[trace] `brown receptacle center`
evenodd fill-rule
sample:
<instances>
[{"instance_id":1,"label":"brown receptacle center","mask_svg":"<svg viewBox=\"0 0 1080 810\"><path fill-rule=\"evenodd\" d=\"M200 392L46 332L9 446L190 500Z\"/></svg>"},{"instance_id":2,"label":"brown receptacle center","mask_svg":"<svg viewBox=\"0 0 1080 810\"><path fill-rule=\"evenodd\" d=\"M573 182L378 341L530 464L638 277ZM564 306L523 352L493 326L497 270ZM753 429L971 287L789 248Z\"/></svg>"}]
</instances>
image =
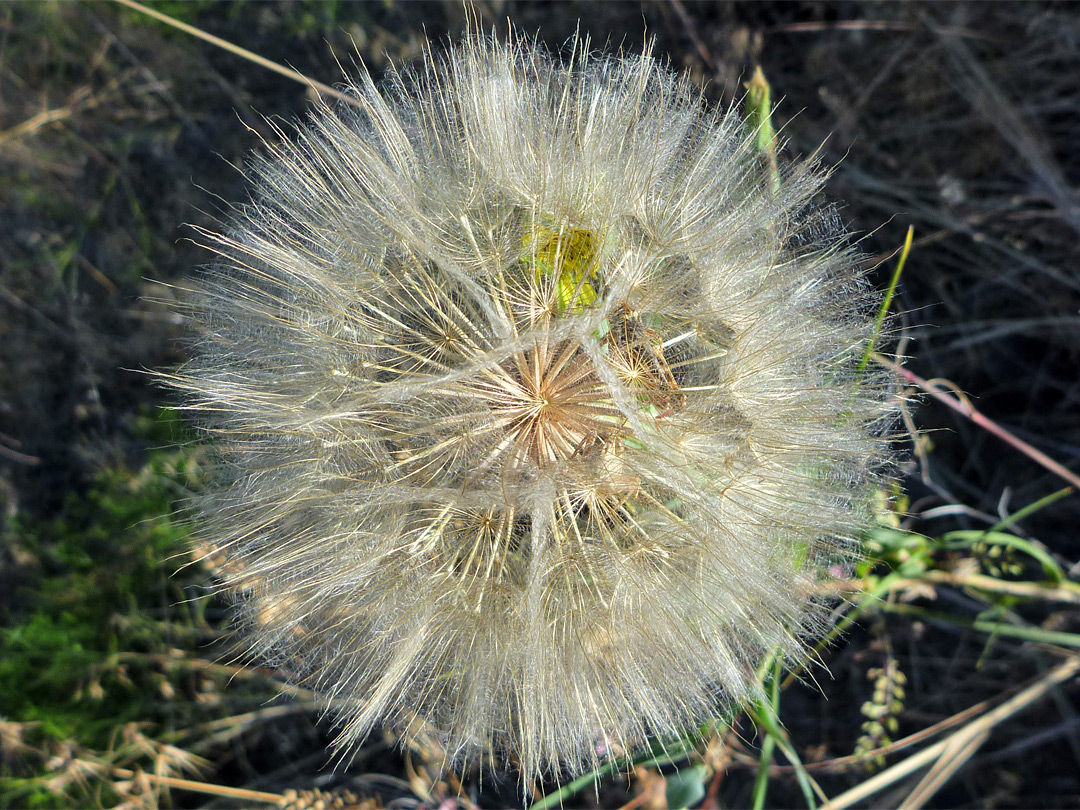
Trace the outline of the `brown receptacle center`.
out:
<instances>
[{"instance_id":1,"label":"brown receptacle center","mask_svg":"<svg viewBox=\"0 0 1080 810\"><path fill-rule=\"evenodd\" d=\"M502 436L494 452L505 452L512 467L525 460L541 465L568 460L591 440L609 440L622 431L623 418L588 357L577 342L566 341L556 345L536 345L509 358L505 363L486 371L476 385L487 399L494 421L495 434Z\"/></svg>"}]
</instances>

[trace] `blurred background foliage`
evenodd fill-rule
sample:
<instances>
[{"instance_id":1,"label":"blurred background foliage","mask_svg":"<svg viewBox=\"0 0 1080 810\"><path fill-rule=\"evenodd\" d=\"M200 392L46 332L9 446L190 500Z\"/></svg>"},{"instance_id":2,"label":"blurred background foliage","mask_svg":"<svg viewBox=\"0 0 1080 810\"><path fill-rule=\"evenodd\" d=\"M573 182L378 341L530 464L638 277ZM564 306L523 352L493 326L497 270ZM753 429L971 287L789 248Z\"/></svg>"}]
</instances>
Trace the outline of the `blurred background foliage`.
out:
<instances>
[{"instance_id":1,"label":"blurred background foliage","mask_svg":"<svg viewBox=\"0 0 1080 810\"><path fill-rule=\"evenodd\" d=\"M521 803L514 779L498 772L439 773L437 740L398 749L392 728L336 768L314 696L237 657L226 602L213 594L215 558L182 516L204 473L200 449L141 370L167 368L184 360L183 325L171 304L184 298L184 280L207 256L189 242L190 225L213 227L246 192L242 167L274 120L303 116L308 89L132 10L104 2L0 5L0 805L14 807L235 807L498 807ZM579 28L599 46L640 50L646 37L716 103L737 104L756 66L770 81L785 162L817 152L833 172L828 185L884 287L909 225L916 234L897 297L891 352L922 379L946 379L997 426L1075 470L1080 454L1080 275L1077 270L1080 229L1080 8L1065 3L870 3L492 2L475 5L484 24L505 35L508 20L557 49ZM1075 657L1080 646L1078 498L1057 475L934 398L913 396L908 408L909 446L896 491L882 494L879 528L867 540L867 561L841 587L836 633L801 680L763 669L766 699L696 740L676 741L616 767L598 783L536 786L536 796L574 806L813 806L832 796L835 806L1059 807L1080 805L1080 737ZM198 2L155 2L155 9L332 85L361 60L374 75L463 30L466 9L458 2Z\"/></svg>"}]
</instances>

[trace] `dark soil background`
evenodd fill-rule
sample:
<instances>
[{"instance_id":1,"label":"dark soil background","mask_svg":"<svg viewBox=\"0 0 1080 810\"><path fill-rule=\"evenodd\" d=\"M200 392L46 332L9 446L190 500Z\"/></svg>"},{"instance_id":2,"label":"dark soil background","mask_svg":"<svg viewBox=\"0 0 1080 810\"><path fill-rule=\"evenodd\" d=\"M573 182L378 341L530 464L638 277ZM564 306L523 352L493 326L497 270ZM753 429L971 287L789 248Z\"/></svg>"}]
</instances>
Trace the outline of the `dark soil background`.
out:
<instances>
[{"instance_id":1,"label":"dark soil background","mask_svg":"<svg viewBox=\"0 0 1080 810\"><path fill-rule=\"evenodd\" d=\"M597 45L639 50L648 36L677 69L686 69L718 104L737 103L756 64L770 81L788 160L818 152L833 172L827 189L867 255L876 282L884 286L909 224L916 238L898 294L894 344L915 374L951 380L988 417L1074 470L1080 465L1080 149L1080 6L1064 3L488 2L474 6L485 24L505 35L509 21L558 50L578 30ZM17 539L44 521L70 517L71 504L91 493L104 470L138 470L169 441L149 425L167 401L142 370L167 368L183 361L183 324L168 299L182 300L184 279L209 256L190 242L192 224L211 227L248 193L242 173L248 154L273 133L265 118L297 119L309 104L306 87L110 2L25 3L0 5L0 538L0 618L13 627L26 615L27 588L50 565L45 552ZM821 762L853 752L871 685L866 675L888 649L908 674L902 737L1038 674L1046 663L1037 648L891 616L864 622L826 653L814 683L786 693L782 718L805 762ZM358 55L374 74L462 31L466 12L459 2L162 2L154 8L331 85ZM908 409L922 435L901 472L919 532L982 527L1061 488L1056 477L975 425L932 401L915 398ZM385 806L438 806L438 791L417 792L417 766L382 740L371 741L348 771L327 768L329 731L310 710L236 736L212 755L205 781L272 792L346 787ZM1006 723L928 805L940 807L1080 807L1080 694L1073 686ZM1080 501L1073 495L1028 518L1024 529L1069 565L1080 557ZM725 808L748 805L757 762L752 726L746 724L707 800ZM611 779L573 800L593 806L618 807L648 785L648 774ZM480 807L519 802L513 781L465 774L464 791ZM823 769L814 775L831 796L867 778L864 769ZM770 806L803 805L793 777L777 769ZM176 789L162 804L234 806L230 802ZM1080 627L1076 611L1039 614L1043 626L1075 633ZM25 777L18 750L5 742L3 777ZM901 792L871 799L876 807L901 802Z\"/></svg>"}]
</instances>

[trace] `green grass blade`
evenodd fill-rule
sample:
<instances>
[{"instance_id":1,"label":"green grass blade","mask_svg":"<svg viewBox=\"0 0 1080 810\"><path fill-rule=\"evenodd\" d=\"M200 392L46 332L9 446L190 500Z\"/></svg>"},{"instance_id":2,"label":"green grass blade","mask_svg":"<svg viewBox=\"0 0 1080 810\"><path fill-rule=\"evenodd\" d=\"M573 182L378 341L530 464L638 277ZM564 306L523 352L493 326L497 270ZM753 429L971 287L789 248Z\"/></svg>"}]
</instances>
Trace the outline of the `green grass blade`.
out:
<instances>
[{"instance_id":1,"label":"green grass blade","mask_svg":"<svg viewBox=\"0 0 1080 810\"><path fill-rule=\"evenodd\" d=\"M528 810L546 810L553 807L562 806L565 800L575 795L598 780L618 770L627 770L632 767L648 767L667 764L683 759L695 749L696 742L701 738L703 729L696 729L693 733L669 742L656 741L646 750L631 758L625 757L618 757L561 786L555 791L546 795L530 806Z\"/></svg>"},{"instance_id":2,"label":"green grass blade","mask_svg":"<svg viewBox=\"0 0 1080 810\"><path fill-rule=\"evenodd\" d=\"M912 246L914 230L913 226L909 226L901 252L875 320L873 332L858 368L862 372L866 367L874 350L897 287L900 278Z\"/></svg>"},{"instance_id":3,"label":"green grass blade","mask_svg":"<svg viewBox=\"0 0 1080 810\"><path fill-rule=\"evenodd\" d=\"M990 528L991 532L1002 531L1059 500L1072 494L1074 490L1073 486L1068 486L1047 495L1022 508Z\"/></svg>"},{"instance_id":4,"label":"green grass blade","mask_svg":"<svg viewBox=\"0 0 1080 810\"><path fill-rule=\"evenodd\" d=\"M794 768L796 777L808 808L814 810L818 806L814 794L820 792L820 788L816 786L809 774L802 765L801 760L772 710L771 704L763 701L749 711L758 723L760 728L770 737L774 739L775 744L785 756Z\"/></svg>"},{"instance_id":5,"label":"green grass blade","mask_svg":"<svg viewBox=\"0 0 1080 810\"><path fill-rule=\"evenodd\" d=\"M908 603L881 603L881 609L895 614L910 615L925 620L935 620L978 631L1032 642L1049 644L1071 648L1080 648L1080 634L1046 630L1042 628L1018 626L995 621L963 618L950 613L928 610Z\"/></svg>"},{"instance_id":6,"label":"green grass blade","mask_svg":"<svg viewBox=\"0 0 1080 810\"><path fill-rule=\"evenodd\" d=\"M766 733L763 739L759 759L759 763L753 790L752 803L753 810L763 810L767 793L769 778L769 767L773 759L776 742L775 736ZM773 714L778 714L779 698L780 666L779 660L775 660L769 686L769 700Z\"/></svg>"}]
</instances>

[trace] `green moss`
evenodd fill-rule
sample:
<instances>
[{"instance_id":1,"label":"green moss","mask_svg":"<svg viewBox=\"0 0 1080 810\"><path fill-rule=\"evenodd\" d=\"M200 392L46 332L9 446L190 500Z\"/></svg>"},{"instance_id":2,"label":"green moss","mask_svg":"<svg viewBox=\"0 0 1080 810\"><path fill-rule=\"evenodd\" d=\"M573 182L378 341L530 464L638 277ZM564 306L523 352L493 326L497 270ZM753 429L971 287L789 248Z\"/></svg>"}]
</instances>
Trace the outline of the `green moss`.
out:
<instances>
[{"instance_id":1,"label":"green moss","mask_svg":"<svg viewBox=\"0 0 1080 810\"><path fill-rule=\"evenodd\" d=\"M86 494L69 496L59 514L48 520L17 520L2 539L24 565L0 634L0 715L17 722L39 722L46 733L56 738L74 738L87 745L104 747L117 724L160 715L161 697L150 678L140 683L137 666L120 669L109 662L122 652L157 653L171 649L199 614L188 609L200 573L194 568L182 570L187 560L187 530L172 517L175 502L197 480L198 464L189 449L156 450L142 469L132 470L118 466L103 471ZM176 430L171 417L150 418L141 426L158 440Z\"/></svg>"}]
</instances>

